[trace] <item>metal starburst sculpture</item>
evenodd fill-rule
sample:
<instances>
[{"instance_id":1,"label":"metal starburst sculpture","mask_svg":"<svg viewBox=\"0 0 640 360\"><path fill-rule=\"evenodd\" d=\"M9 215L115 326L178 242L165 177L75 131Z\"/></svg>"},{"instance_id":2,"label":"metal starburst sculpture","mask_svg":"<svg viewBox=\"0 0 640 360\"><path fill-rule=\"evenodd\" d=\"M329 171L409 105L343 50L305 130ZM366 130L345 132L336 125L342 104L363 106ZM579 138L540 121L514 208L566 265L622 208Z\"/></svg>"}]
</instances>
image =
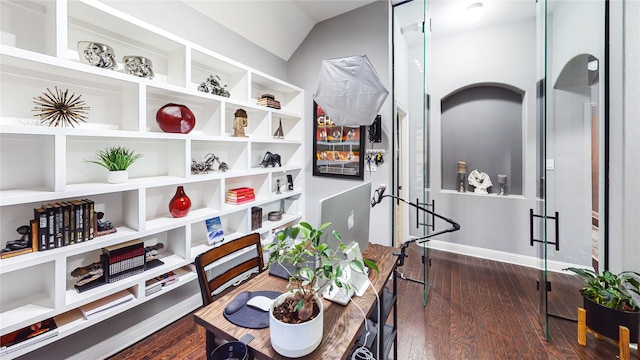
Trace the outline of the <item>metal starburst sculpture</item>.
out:
<instances>
[{"instance_id":1,"label":"metal starburst sculpture","mask_svg":"<svg viewBox=\"0 0 640 360\"><path fill-rule=\"evenodd\" d=\"M90 107L86 106L85 100L81 100L81 95L77 95L73 93L69 96L69 90L60 91L56 85L54 94L49 88L40 96L33 98L36 105L33 110L40 112L34 117L39 117L42 124L58 127L59 126L65 127L69 126L74 127L81 122L86 123L88 111Z\"/></svg>"}]
</instances>

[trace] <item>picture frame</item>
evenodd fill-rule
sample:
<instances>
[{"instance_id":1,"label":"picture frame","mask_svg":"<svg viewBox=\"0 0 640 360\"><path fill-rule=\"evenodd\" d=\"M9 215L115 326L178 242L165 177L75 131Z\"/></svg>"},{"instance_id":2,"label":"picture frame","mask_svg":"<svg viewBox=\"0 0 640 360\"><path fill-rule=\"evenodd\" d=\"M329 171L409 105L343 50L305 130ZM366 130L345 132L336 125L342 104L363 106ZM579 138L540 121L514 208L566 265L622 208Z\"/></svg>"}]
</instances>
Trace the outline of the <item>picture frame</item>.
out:
<instances>
[{"instance_id":1,"label":"picture frame","mask_svg":"<svg viewBox=\"0 0 640 360\"><path fill-rule=\"evenodd\" d=\"M342 178L357 180L364 180L364 164L365 142L366 126L360 126L353 127L337 125L329 118L318 104L314 100L313 107L313 121L314 125L313 138L313 175L318 176Z\"/></svg>"}]
</instances>

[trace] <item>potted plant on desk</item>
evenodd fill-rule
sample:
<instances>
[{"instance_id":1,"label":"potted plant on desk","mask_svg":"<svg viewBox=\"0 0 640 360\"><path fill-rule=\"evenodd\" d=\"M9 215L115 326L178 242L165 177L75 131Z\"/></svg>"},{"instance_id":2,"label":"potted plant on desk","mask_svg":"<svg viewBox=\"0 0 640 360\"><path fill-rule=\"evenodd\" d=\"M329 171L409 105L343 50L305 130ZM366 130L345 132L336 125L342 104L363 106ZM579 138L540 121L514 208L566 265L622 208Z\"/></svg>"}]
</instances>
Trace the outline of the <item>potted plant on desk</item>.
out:
<instances>
[{"instance_id":1,"label":"potted plant on desk","mask_svg":"<svg viewBox=\"0 0 640 360\"><path fill-rule=\"evenodd\" d=\"M272 346L279 354L289 357L302 357L315 350L323 338L323 305L319 294L327 287L350 287L348 283L341 280L345 264L339 257L347 247L341 241L340 234L334 230L331 235L339 241L339 248L332 249L322 240L323 231L330 223L323 224L316 230L308 223L302 221L299 226L289 227L279 233L271 244L265 245L264 249L271 252L267 267L275 263L283 263L291 265L294 270L289 275L288 291L275 299L270 310L270 337ZM365 266L378 272L377 265L372 261L355 259L348 262L348 266L355 271L365 273Z\"/></svg>"},{"instance_id":2,"label":"potted plant on desk","mask_svg":"<svg viewBox=\"0 0 640 360\"><path fill-rule=\"evenodd\" d=\"M637 342L640 336L640 307L633 294L640 296L640 273L629 271L624 271L618 274L606 271L601 274L589 269L571 267L564 269L579 275L584 280L584 284L580 291L583 296L583 306L586 313L586 327L599 334L617 341L619 340L619 326L623 326L629 329L630 338ZM579 343L586 346L586 328L581 339L579 329ZM579 327L583 324L579 320Z\"/></svg>"}]
</instances>

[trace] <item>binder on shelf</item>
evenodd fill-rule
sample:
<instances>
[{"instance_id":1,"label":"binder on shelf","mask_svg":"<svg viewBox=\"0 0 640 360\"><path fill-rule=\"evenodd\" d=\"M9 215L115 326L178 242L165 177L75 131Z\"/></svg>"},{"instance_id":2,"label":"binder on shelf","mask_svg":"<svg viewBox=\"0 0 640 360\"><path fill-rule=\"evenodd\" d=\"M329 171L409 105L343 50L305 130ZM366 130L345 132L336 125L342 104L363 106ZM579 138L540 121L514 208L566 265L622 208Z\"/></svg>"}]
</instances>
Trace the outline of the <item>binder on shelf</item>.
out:
<instances>
[{"instance_id":1,"label":"binder on shelf","mask_svg":"<svg viewBox=\"0 0 640 360\"><path fill-rule=\"evenodd\" d=\"M134 295L127 290L122 290L120 291L88 304L81 306L80 309L84 317L88 320L96 317L100 315L106 311L134 300Z\"/></svg>"}]
</instances>

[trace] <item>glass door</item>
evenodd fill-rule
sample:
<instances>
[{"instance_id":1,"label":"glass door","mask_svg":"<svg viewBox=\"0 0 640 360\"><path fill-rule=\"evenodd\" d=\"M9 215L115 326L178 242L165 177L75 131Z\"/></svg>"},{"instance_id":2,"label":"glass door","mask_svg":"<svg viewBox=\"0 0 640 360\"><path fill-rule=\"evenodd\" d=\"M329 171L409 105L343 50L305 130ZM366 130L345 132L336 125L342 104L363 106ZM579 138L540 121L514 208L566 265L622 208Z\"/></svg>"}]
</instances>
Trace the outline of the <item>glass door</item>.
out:
<instances>
[{"instance_id":1,"label":"glass door","mask_svg":"<svg viewBox=\"0 0 640 360\"><path fill-rule=\"evenodd\" d=\"M393 187L394 195L409 202L426 208L430 208L428 173L428 115L428 92L426 79L428 64L426 48L429 32L425 30L427 7L427 1L421 0L411 1L392 1L393 9L393 75L394 127L393 131L394 167ZM395 230L395 245L400 246L408 241L424 237L428 232L427 221L430 217L397 199L394 206ZM426 305L429 286L429 263L428 248L421 241L416 241L423 253L423 270L421 274L412 278L405 276L400 268L400 276L406 280L424 283L424 301ZM420 261L413 257L409 261Z\"/></svg>"},{"instance_id":2,"label":"glass door","mask_svg":"<svg viewBox=\"0 0 640 360\"><path fill-rule=\"evenodd\" d=\"M542 320L548 337L555 318L577 320L577 308L583 305L579 291L583 281L562 270L570 266L601 270L606 267L604 250L606 242L606 225L604 221L604 165L606 122L604 105L605 83L605 1L576 1L538 0L539 66L539 130L542 135L538 160L540 189L537 213L531 216L541 219L540 231L543 235L539 253L542 263L539 281Z\"/></svg>"}]
</instances>

